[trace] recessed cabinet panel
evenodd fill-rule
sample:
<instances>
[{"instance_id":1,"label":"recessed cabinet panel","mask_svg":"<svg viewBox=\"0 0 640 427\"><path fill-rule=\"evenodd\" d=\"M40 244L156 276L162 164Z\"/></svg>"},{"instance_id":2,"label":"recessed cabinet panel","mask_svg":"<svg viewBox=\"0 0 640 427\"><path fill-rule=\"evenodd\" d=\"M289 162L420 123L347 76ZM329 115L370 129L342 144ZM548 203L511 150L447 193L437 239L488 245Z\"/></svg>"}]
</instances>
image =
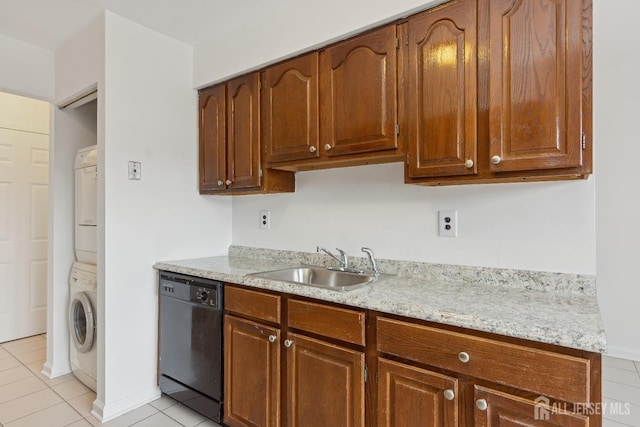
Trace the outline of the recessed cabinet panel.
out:
<instances>
[{"instance_id":1,"label":"recessed cabinet panel","mask_svg":"<svg viewBox=\"0 0 640 427\"><path fill-rule=\"evenodd\" d=\"M475 427L482 427L537 427L541 426L548 427L586 427L594 425L593 421L587 416L575 413L566 412L561 404L555 408L548 406L549 400L543 396L534 401L478 386L476 386L474 395L475 401L474 409Z\"/></svg>"},{"instance_id":2,"label":"recessed cabinet panel","mask_svg":"<svg viewBox=\"0 0 640 427\"><path fill-rule=\"evenodd\" d=\"M410 178L476 174L477 134L477 120L476 1L465 0L409 18L409 80L408 85L409 149L409 174Z\"/></svg>"},{"instance_id":3,"label":"recessed cabinet panel","mask_svg":"<svg viewBox=\"0 0 640 427\"><path fill-rule=\"evenodd\" d=\"M322 148L328 156L333 156L360 153L397 148L396 125L397 121L396 70L397 65L396 40L396 27L391 25L371 33L362 35L327 49L320 54L321 79L321 110Z\"/></svg>"},{"instance_id":4,"label":"recessed cabinet panel","mask_svg":"<svg viewBox=\"0 0 640 427\"><path fill-rule=\"evenodd\" d=\"M225 342L225 391L224 420L226 425L233 426L269 426L278 427L280 423L280 357L281 351L279 330L262 324L228 315L226 315L224 336Z\"/></svg>"},{"instance_id":5,"label":"recessed cabinet panel","mask_svg":"<svg viewBox=\"0 0 640 427\"><path fill-rule=\"evenodd\" d=\"M230 172L230 179L229 188L260 187L260 149L259 126L259 73L254 73L249 75L237 78L229 82L228 87L229 98L227 107L228 125L228 153L227 166Z\"/></svg>"},{"instance_id":6,"label":"recessed cabinet panel","mask_svg":"<svg viewBox=\"0 0 640 427\"><path fill-rule=\"evenodd\" d=\"M263 120L263 143L265 147L267 163L314 158L319 157L318 80L318 53L314 52L271 67L265 70L263 80L262 106Z\"/></svg>"},{"instance_id":7,"label":"recessed cabinet panel","mask_svg":"<svg viewBox=\"0 0 640 427\"><path fill-rule=\"evenodd\" d=\"M490 54L489 91L489 104L491 167L493 172L580 167L583 161L582 148L582 110L582 0L498 0L488 2L489 14L489 50Z\"/></svg>"},{"instance_id":8,"label":"recessed cabinet panel","mask_svg":"<svg viewBox=\"0 0 640 427\"><path fill-rule=\"evenodd\" d=\"M200 191L225 190L224 182L226 178L226 102L225 85L220 85L205 90L200 94L199 107L200 114L199 121L200 128L199 132L200 144L199 163Z\"/></svg>"},{"instance_id":9,"label":"recessed cabinet panel","mask_svg":"<svg viewBox=\"0 0 640 427\"><path fill-rule=\"evenodd\" d=\"M378 358L378 427L414 427L431 426L454 427L459 425L459 412L460 392L457 379L434 372L389 360Z\"/></svg>"},{"instance_id":10,"label":"recessed cabinet panel","mask_svg":"<svg viewBox=\"0 0 640 427\"><path fill-rule=\"evenodd\" d=\"M291 344L286 350L288 415L287 425L291 427L298 426L343 426L364 427L365 398L364 393L364 353L338 346L298 334L289 333L287 337Z\"/></svg>"}]
</instances>

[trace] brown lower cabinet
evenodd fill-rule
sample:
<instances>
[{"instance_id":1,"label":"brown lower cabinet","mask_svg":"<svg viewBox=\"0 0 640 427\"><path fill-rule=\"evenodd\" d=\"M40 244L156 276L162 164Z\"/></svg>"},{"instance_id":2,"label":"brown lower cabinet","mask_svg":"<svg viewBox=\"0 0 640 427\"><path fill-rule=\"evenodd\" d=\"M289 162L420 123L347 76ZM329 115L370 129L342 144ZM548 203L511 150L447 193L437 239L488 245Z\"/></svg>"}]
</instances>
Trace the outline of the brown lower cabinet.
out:
<instances>
[{"instance_id":1,"label":"brown lower cabinet","mask_svg":"<svg viewBox=\"0 0 640 427\"><path fill-rule=\"evenodd\" d=\"M476 404L474 415L474 425L484 427L526 426L565 427L586 427L600 424L585 415L567 412L562 406L548 407L542 403L493 390L476 386L474 394Z\"/></svg>"},{"instance_id":2,"label":"brown lower cabinet","mask_svg":"<svg viewBox=\"0 0 640 427\"><path fill-rule=\"evenodd\" d=\"M224 422L230 426L278 426L283 425L300 427L335 426L365 426L365 355L362 347L331 338L342 326L350 330L364 327L363 316L358 316L359 312L238 287L226 286L225 291L226 313L224 318L225 346L224 369L225 373ZM282 300L286 299L287 311L293 313L288 321L280 315ZM354 333L355 340L365 332ZM306 321L325 318L325 322ZM287 414L284 420L279 414ZM338 320L331 323L331 317ZM326 340L321 336L326 332Z\"/></svg>"},{"instance_id":3,"label":"brown lower cabinet","mask_svg":"<svg viewBox=\"0 0 640 427\"><path fill-rule=\"evenodd\" d=\"M531 426L602 426L601 415L596 411L601 401L601 358L600 354L427 322L283 294L227 285L225 289L225 380L224 423L230 426L378 426L382 427Z\"/></svg>"},{"instance_id":4,"label":"brown lower cabinet","mask_svg":"<svg viewBox=\"0 0 640 427\"><path fill-rule=\"evenodd\" d=\"M378 363L378 426L383 427L402 426L407 427L438 426L459 426L460 399L459 394L459 382L456 378L395 361L379 358Z\"/></svg>"},{"instance_id":5,"label":"brown lower cabinet","mask_svg":"<svg viewBox=\"0 0 640 427\"><path fill-rule=\"evenodd\" d=\"M287 426L364 426L364 365L364 353L320 340L289 332L284 344L287 349L286 359L287 369L287 407L288 411Z\"/></svg>"},{"instance_id":6,"label":"brown lower cabinet","mask_svg":"<svg viewBox=\"0 0 640 427\"><path fill-rule=\"evenodd\" d=\"M225 325L224 331L225 335L224 342L226 351L224 359L225 373L224 422L231 426L280 426L280 361L281 353L280 346L274 343L280 340L280 330L252 321L230 315L226 315L224 319Z\"/></svg>"}]
</instances>

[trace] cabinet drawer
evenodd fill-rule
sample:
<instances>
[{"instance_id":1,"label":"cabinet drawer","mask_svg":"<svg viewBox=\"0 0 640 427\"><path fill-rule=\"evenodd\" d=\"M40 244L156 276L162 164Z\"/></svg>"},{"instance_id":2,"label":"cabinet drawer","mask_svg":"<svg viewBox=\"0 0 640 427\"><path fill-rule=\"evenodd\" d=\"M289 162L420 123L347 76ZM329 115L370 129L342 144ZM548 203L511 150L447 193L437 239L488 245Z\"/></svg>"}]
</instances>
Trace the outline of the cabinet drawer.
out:
<instances>
[{"instance_id":1,"label":"cabinet drawer","mask_svg":"<svg viewBox=\"0 0 640 427\"><path fill-rule=\"evenodd\" d=\"M234 312L238 314L252 317L275 323L280 323L281 315L281 296L230 286L226 286L224 290L225 294L225 308L227 311Z\"/></svg>"},{"instance_id":2,"label":"cabinet drawer","mask_svg":"<svg viewBox=\"0 0 640 427\"><path fill-rule=\"evenodd\" d=\"M473 377L479 378L529 391L569 402L590 402L591 395L590 384L590 360L581 358L465 334L379 317L377 321L377 349L381 352L449 370Z\"/></svg>"},{"instance_id":3,"label":"cabinet drawer","mask_svg":"<svg viewBox=\"0 0 640 427\"><path fill-rule=\"evenodd\" d=\"M310 302L295 300L288 300L288 323L291 328L295 328L327 337L336 339L360 345L365 345L365 317L364 312L352 310Z\"/></svg>"}]
</instances>

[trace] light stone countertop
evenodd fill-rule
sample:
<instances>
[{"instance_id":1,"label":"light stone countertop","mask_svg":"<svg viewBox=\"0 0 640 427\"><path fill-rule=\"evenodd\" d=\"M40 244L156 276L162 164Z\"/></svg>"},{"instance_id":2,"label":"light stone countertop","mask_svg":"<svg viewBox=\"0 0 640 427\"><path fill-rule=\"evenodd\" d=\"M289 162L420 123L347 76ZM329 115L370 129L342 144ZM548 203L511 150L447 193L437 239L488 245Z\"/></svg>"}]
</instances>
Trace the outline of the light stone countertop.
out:
<instances>
[{"instance_id":1,"label":"light stone countertop","mask_svg":"<svg viewBox=\"0 0 640 427\"><path fill-rule=\"evenodd\" d=\"M558 284L552 284L551 290L541 290L518 286L488 283L483 279L482 274L476 274L477 280L469 279L474 275L467 275L463 281L431 277L427 274L416 277L405 277L401 270L397 275L351 291L342 292L262 278L247 275L252 273L274 270L308 264L318 265L323 262L307 262L311 256L306 257L286 256L292 252L280 251L279 256L261 258L232 246L229 256L225 256L158 262L154 265L155 269L219 280L257 288L281 292L434 322L595 352L604 353L606 349L604 330L595 294L588 289L582 293L584 283L579 284L580 292L557 291ZM504 270L499 275L492 270L492 276L500 276L502 282L513 270ZM563 282L575 282L585 278L569 279L562 277ZM312 261L319 261L316 254ZM523 276L517 271L515 275Z\"/></svg>"}]
</instances>

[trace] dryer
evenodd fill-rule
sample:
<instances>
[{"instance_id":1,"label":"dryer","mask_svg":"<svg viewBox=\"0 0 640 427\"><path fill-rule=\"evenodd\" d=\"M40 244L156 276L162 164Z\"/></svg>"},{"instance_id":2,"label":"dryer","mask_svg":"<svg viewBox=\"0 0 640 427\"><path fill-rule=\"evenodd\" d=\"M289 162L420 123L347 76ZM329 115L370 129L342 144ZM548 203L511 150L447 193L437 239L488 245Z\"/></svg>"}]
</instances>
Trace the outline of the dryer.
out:
<instances>
[{"instance_id":1,"label":"dryer","mask_svg":"<svg viewBox=\"0 0 640 427\"><path fill-rule=\"evenodd\" d=\"M75 262L70 272L70 302L68 315L70 332L70 362L73 373L79 380L92 390L96 391L97 366L96 332L97 318L97 274L96 265L83 263Z\"/></svg>"},{"instance_id":2,"label":"dryer","mask_svg":"<svg viewBox=\"0 0 640 427\"><path fill-rule=\"evenodd\" d=\"M96 264L97 260L97 145L93 145L85 148L80 149L77 153L74 167L75 171L75 247L76 257L79 262L92 264Z\"/></svg>"}]
</instances>

